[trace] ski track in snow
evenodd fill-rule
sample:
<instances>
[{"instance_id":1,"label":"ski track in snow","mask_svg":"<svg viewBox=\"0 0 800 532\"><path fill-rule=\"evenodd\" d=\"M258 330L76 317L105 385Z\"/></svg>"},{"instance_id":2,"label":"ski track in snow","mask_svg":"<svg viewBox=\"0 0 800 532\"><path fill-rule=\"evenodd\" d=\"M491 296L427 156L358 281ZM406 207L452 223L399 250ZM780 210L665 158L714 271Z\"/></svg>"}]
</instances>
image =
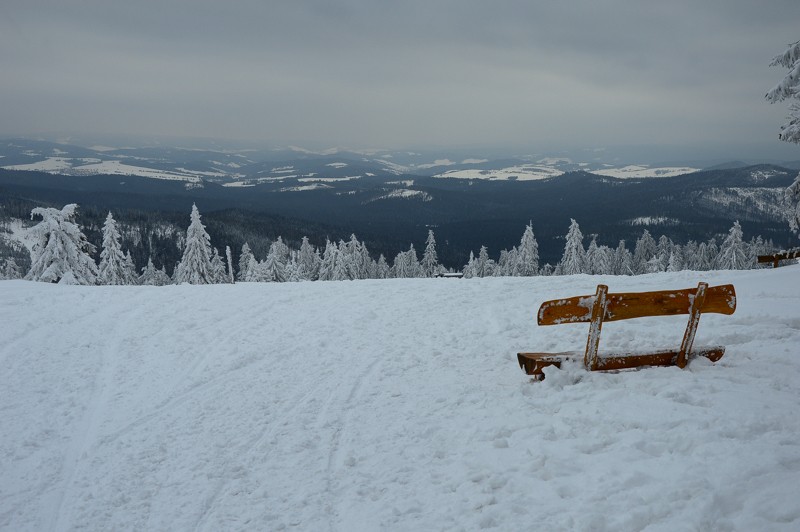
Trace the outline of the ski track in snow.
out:
<instances>
[{"instance_id":1,"label":"ski track in snow","mask_svg":"<svg viewBox=\"0 0 800 532\"><path fill-rule=\"evenodd\" d=\"M102 348L101 364L94 381L92 397L86 413L80 422L65 454L61 476L64 480L63 487L57 490L55 503L53 505L53 521L49 529L58 531L70 529L71 518L70 505L65 506L64 501L75 481L77 470L84 465L82 460L88 453L97 440L99 428L104 410L108 406L120 352L124 342L127 337L124 328L128 320L135 320L144 312L144 308L134 306L134 311L129 313L126 309L116 314L113 321L115 325L107 339L107 347ZM133 305L142 305L143 302L134 300Z\"/></svg>"},{"instance_id":2,"label":"ski track in snow","mask_svg":"<svg viewBox=\"0 0 800 532\"><path fill-rule=\"evenodd\" d=\"M0 420L0 530L364 530L583 530L797 530L800 524L797 479L800 474L800 422L795 411L800 391L800 288L796 282L800 266L745 272L685 272L629 277L585 276L518 279L453 279L151 287L67 287L19 281L0 281ZM694 359L686 370L654 368L616 373L589 373L573 367L549 371L546 381L532 384L516 365L516 351L581 349L587 333L584 325L536 327L536 308L544 300L594 293L597 283L608 284L612 292L691 287L699 281L737 286L738 308L733 316L703 315L696 343L727 345L727 354L716 364ZM632 349L679 344L687 318L666 317L612 323L603 329L601 348Z\"/></svg>"}]
</instances>

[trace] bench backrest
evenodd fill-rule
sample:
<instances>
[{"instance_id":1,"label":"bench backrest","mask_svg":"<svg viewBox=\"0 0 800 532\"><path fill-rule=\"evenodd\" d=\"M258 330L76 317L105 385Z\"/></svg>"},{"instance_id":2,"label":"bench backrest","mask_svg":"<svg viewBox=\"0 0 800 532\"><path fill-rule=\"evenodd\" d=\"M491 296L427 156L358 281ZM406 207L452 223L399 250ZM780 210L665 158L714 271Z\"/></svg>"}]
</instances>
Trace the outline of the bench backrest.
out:
<instances>
[{"instance_id":1,"label":"bench backrest","mask_svg":"<svg viewBox=\"0 0 800 532\"><path fill-rule=\"evenodd\" d=\"M607 294L605 314L602 321L613 321L652 316L688 315L698 288L631 293ZM588 295L543 302L538 313L538 325L552 325L566 323L590 323L592 316L592 309L596 295ZM708 287L700 312L707 313L733 314L736 308L736 297L733 284Z\"/></svg>"}]
</instances>

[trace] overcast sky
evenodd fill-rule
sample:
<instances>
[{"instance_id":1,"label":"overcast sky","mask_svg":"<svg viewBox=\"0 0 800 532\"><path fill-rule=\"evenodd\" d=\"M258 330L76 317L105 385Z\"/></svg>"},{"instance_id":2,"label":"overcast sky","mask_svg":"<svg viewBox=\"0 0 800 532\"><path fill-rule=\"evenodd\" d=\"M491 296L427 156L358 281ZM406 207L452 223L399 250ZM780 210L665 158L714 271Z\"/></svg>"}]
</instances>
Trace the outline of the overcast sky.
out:
<instances>
[{"instance_id":1,"label":"overcast sky","mask_svg":"<svg viewBox=\"0 0 800 532\"><path fill-rule=\"evenodd\" d=\"M762 97L786 72L767 63L800 35L800 0L516 1L318 0L257 1L185 0L76 1L1 0L0 5L0 136L33 135L50 132L189 136L367 147L404 147L490 145L565 147L643 144L681 145L710 142L734 145L774 143L787 110L785 104L768 105Z\"/></svg>"}]
</instances>

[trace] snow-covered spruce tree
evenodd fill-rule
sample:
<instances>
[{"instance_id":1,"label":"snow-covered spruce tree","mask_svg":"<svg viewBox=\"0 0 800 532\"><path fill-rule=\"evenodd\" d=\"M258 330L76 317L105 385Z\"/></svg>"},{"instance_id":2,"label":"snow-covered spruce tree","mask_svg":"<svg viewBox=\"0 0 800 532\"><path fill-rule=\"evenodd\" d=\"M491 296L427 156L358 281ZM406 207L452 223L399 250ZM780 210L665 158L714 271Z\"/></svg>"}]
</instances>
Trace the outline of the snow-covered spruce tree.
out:
<instances>
[{"instance_id":1,"label":"snow-covered spruce tree","mask_svg":"<svg viewBox=\"0 0 800 532\"><path fill-rule=\"evenodd\" d=\"M691 240L685 244L682 249L683 269L690 270L699 270L699 247L696 241Z\"/></svg>"},{"instance_id":2,"label":"snow-covered spruce tree","mask_svg":"<svg viewBox=\"0 0 800 532\"><path fill-rule=\"evenodd\" d=\"M210 239L201 220L200 214L195 204L193 204L190 218L191 222L187 230L186 241L182 259L176 268L174 276L176 283L203 284L212 284L216 282L215 273L211 263L213 253L211 248Z\"/></svg>"},{"instance_id":3,"label":"snow-covered spruce tree","mask_svg":"<svg viewBox=\"0 0 800 532\"><path fill-rule=\"evenodd\" d=\"M575 219L571 219L570 227L566 239L565 250L561 260L557 268L557 273L561 275L571 275L583 273L587 272L586 257L586 252L582 244L583 237L578 224Z\"/></svg>"},{"instance_id":4,"label":"snow-covered spruce tree","mask_svg":"<svg viewBox=\"0 0 800 532\"><path fill-rule=\"evenodd\" d=\"M514 257L514 268L512 276L536 276L539 272L539 257L538 244L533 233L532 224L529 222L521 238L520 244Z\"/></svg>"},{"instance_id":5,"label":"snow-covered spruce tree","mask_svg":"<svg viewBox=\"0 0 800 532\"><path fill-rule=\"evenodd\" d=\"M785 190L785 197L787 208L787 216L791 230L800 235L800 172L792 184Z\"/></svg>"},{"instance_id":6,"label":"snow-covered spruce tree","mask_svg":"<svg viewBox=\"0 0 800 532\"><path fill-rule=\"evenodd\" d=\"M662 266L662 271L666 271L668 266L669 260L670 255L675 245L666 235L662 235L659 239L656 250L656 254Z\"/></svg>"},{"instance_id":7,"label":"snow-covered spruce tree","mask_svg":"<svg viewBox=\"0 0 800 532\"><path fill-rule=\"evenodd\" d=\"M646 273L648 263L656 253L657 247L655 241L646 228L642 235L637 241L634 249L633 258L633 269L635 274Z\"/></svg>"},{"instance_id":8,"label":"snow-covered spruce tree","mask_svg":"<svg viewBox=\"0 0 800 532\"><path fill-rule=\"evenodd\" d=\"M262 281L271 282L286 282L287 279L286 264L281 260L283 255L285 246L279 238L271 244L269 252L266 259L262 265L261 264L263 277Z\"/></svg>"},{"instance_id":9,"label":"snow-covered spruce tree","mask_svg":"<svg viewBox=\"0 0 800 532\"><path fill-rule=\"evenodd\" d=\"M333 280L333 272L338 253L337 246L328 239L326 237L326 245L321 262L318 276L318 280L325 281Z\"/></svg>"},{"instance_id":10,"label":"snow-covered spruce tree","mask_svg":"<svg viewBox=\"0 0 800 532\"><path fill-rule=\"evenodd\" d=\"M665 271L665 269L660 259L656 254L645 264L645 269L644 273L659 273Z\"/></svg>"},{"instance_id":11,"label":"snow-covered spruce tree","mask_svg":"<svg viewBox=\"0 0 800 532\"><path fill-rule=\"evenodd\" d=\"M586 269L585 273L592 274L601 274L600 267L598 264L600 251L596 241L596 235L593 235L590 243L586 251Z\"/></svg>"},{"instance_id":12,"label":"snow-covered spruce tree","mask_svg":"<svg viewBox=\"0 0 800 532\"><path fill-rule=\"evenodd\" d=\"M425 277L434 277L438 272L439 266L438 261L438 257L436 249L436 243L433 230L429 230L421 265Z\"/></svg>"},{"instance_id":13,"label":"snow-covered spruce tree","mask_svg":"<svg viewBox=\"0 0 800 532\"><path fill-rule=\"evenodd\" d=\"M675 272L680 271L684 269L684 264L680 246L676 246L671 252L668 260L667 269L668 272Z\"/></svg>"},{"instance_id":14,"label":"snow-covered spruce tree","mask_svg":"<svg viewBox=\"0 0 800 532\"><path fill-rule=\"evenodd\" d=\"M162 267L162 270L158 270L153 266L152 258L148 258L148 263L142 270L142 274L139 278L138 283L142 285L158 286L162 286L170 284L171 280Z\"/></svg>"},{"instance_id":15,"label":"snow-covered spruce tree","mask_svg":"<svg viewBox=\"0 0 800 532\"><path fill-rule=\"evenodd\" d=\"M787 99L792 100L789 107L788 122L780 127L779 139L783 141L800 144L800 94L800 40L788 46L783 53L775 56L769 66L780 66L790 70L781 81L766 93L765 98L771 103L782 101ZM787 217L791 230L800 235L800 174L798 174L793 183L785 192L785 197L787 208Z\"/></svg>"},{"instance_id":16,"label":"snow-covered spruce tree","mask_svg":"<svg viewBox=\"0 0 800 532\"><path fill-rule=\"evenodd\" d=\"M260 282L263 280L261 263L258 262L254 255L250 254L249 257L246 269L245 268L246 276L242 280L246 282Z\"/></svg>"},{"instance_id":17,"label":"snow-covered spruce tree","mask_svg":"<svg viewBox=\"0 0 800 532\"><path fill-rule=\"evenodd\" d=\"M124 267L126 279L126 282L123 284L132 285L138 285L138 276L136 272L136 268L131 255L130 251L128 250L125 257Z\"/></svg>"},{"instance_id":18,"label":"snow-covered spruce tree","mask_svg":"<svg viewBox=\"0 0 800 532\"><path fill-rule=\"evenodd\" d=\"M233 285L235 281L234 276L234 271L233 266L232 255L230 246L226 246L227 273L227 282Z\"/></svg>"},{"instance_id":19,"label":"snow-covered spruce tree","mask_svg":"<svg viewBox=\"0 0 800 532\"><path fill-rule=\"evenodd\" d=\"M353 266L351 265L352 257L347 250L347 244L341 239L338 244L334 246L336 250L331 280L337 281L352 280L351 274L353 270Z\"/></svg>"},{"instance_id":20,"label":"snow-covered spruce tree","mask_svg":"<svg viewBox=\"0 0 800 532\"><path fill-rule=\"evenodd\" d=\"M412 243L408 251L398 253L393 264L394 276L397 278L416 278L422 276L422 269L419 263L414 245Z\"/></svg>"},{"instance_id":21,"label":"snow-covered spruce tree","mask_svg":"<svg viewBox=\"0 0 800 532\"><path fill-rule=\"evenodd\" d=\"M753 264L751 264L749 254L743 239L743 232L738 221L735 221L730 230L728 235L723 242L716 260L716 269L723 269L740 270L752 268Z\"/></svg>"},{"instance_id":22,"label":"snow-covered spruce tree","mask_svg":"<svg viewBox=\"0 0 800 532\"><path fill-rule=\"evenodd\" d=\"M46 282L55 282L88 285L97 284L98 270L96 264L90 255L95 252L95 247L89 243L75 222L78 204L68 204L61 209L37 207L31 211L31 217L40 216L43 220L32 229L35 241L31 249L31 267L25 279Z\"/></svg>"},{"instance_id":23,"label":"snow-covered spruce tree","mask_svg":"<svg viewBox=\"0 0 800 532\"><path fill-rule=\"evenodd\" d=\"M716 267L717 258L719 251L715 238L710 238L700 250L701 254L701 259L700 263L703 270L710 270Z\"/></svg>"},{"instance_id":24,"label":"snow-covered spruce tree","mask_svg":"<svg viewBox=\"0 0 800 532\"><path fill-rule=\"evenodd\" d=\"M613 267L614 251L607 246L603 245L598 247L596 263L593 268L596 274L606 275L609 274L613 274Z\"/></svg>"},{"instance_id":25,"label":"snow-covered spruce tree","mask_svg":"<svg viewBox=\"0 0 800 532\"><path fill-rule=\"evenodd\" d=\"M15 279L19 279L23 277L21 269L17 264L13 257L9 257L4 260L2 268L0 268L0 279L10 280Z\"/></svg>"},{"instance_id":26,"label":"snow-covered spruce tree","mask_svg":"<svg viewBox=\"0 0 800 532\"><path fill-rule=\"evenodd\" d=\"M785 51L772 59L770 66L780 66L790 70L781 81L766 93L765 97L770 103L774 103L789 99L794 101L790 102L788 121L780 127L779 140L800 144L800 104L794 100L800 100L800 40L788 46Z\"/></svg>"},{"instance_id":27,"label":"snow-covered spruce tree","mask_svg":"<svg viewBox=\"0 0 800 532\"><path fill-rule=\"evenodd\" d=\"M512 247L512 251L505 250L501 250L493 275L496 277L511 276L513 272L512 261L512 253L516 254L516 247Z\"/></svg>"},{"instance_id":28,"label":"snow-covered spruce tree","mask_svg":"<svg viewBox=\"0 0 800 532\"><path fill-rule=\"evenodd\" d=\"M120 235L117 229L116 224L111 212L108 212L102 231L103 236L101 258L98 270L99 283L106 285L119 285L128 284L129 276L126 270L126 258L122 251L120 243Z\"/></svg>"},{"instance_id":29,"label":"snow-covered spruce tree","mask_svg":"<svg viewBox=\"0 0 800 532\"><path fill-rule=\"evenodd\" d=\"M383 254L380 254L379 258L376 265L376 279L385 279L390 277L390 268Z\"/></svg>"},{"instance_id":30,"label":"snow-covered spruce tree","mask_svg":"<svg viewBox=\"0 0 800 532\"><path fill-rule=\"evenodd\" d=\"M478 258L474 260L473 271L473 275L476 277L488 277L493 275L494 263L488 256L488 251L485 245L481 247Z\"/></svg>"},{"instance_id":31,"label":"snow-covered spruce tree","mask_svg":"<svg viewBox=\"0 0 800 532\"><path fill-rule=\"evenodd\" d=\"M632 255L626 247L624 240L620 240L618 246L614 252L612 260L612 273L615 275L633 275L634 271L632 265Z\"/></svg>"},{"instance_id":32,"label":"snow-covered spruce tree","mask_svg":"<svg viewBox=\"0 0 800 532\"><path fill-rule=\"evenodd\" d=\"M218 251L215 247L212 247L211 267L213 274L213 283L220 284L227 282L227 277L223 260Z\"/></svg>"},{"instance_id":33,"label":"snow-covered spruce tree","mask_svg":"<svg viewBox=\"0 0 800 532\"><path fill-rule=\"evenodd\" d=\"M242 247L239 259L238 268L239 266L238 277L238 281L247 281L249 268L251 263L251 259L255 257L254 256L248 243L246 241Z\"/></svg>"},{"instance_id":34,"label":"snow-covered spruce tree","mask_svg":"<svg viewBox=\"0 0 800 532\"><path fill-rule=\"evenodd\" d=\"M318 279L321 260L318 252L309 242L308 238L304 236L300 247L298 259L298 264L301 280L314 280Z\"/></svg>"},{"instance_id":35,"label":"snow-covered spruce tree","mask_svg":"<svg viewBox=\"0 0 800 532\"><path fill-rule=\"evenodd\" d=\"M473 251L470 251L469 259L467 264L463 268L462 272L464 278L471 278L475 276L475 259Z\"/></svg>"}]
</instances>

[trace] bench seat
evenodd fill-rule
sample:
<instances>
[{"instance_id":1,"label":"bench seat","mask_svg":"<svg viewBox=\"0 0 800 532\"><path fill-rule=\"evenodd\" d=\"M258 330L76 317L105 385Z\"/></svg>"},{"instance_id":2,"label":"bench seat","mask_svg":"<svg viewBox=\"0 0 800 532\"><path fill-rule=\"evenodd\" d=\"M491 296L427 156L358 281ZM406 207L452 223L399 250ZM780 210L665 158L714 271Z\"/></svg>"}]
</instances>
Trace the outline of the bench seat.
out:
<instances>
[{"instance_id":1,"label":"bench seat","mask_svg":"<svg viewBox=\"0 0 800 532\"><path fill-rule=\"evenodd\" d=\"M609 371L635 368L643 366L670 366L677 365L677 359L679 352L679 348L673 349L663 349L641 352L616 352L599 350L597 354L597 371ZM585 351L569 351L558 353L518 353L518 360L520 367L527 374L539 380L544 378L543 368L552 365L560 368L562 363L572 360L583 362ZM725 346L697 346L692 348L689 358L703 356L714 362L718 361L725 354Z\"/></svg>"}]
</instances>

